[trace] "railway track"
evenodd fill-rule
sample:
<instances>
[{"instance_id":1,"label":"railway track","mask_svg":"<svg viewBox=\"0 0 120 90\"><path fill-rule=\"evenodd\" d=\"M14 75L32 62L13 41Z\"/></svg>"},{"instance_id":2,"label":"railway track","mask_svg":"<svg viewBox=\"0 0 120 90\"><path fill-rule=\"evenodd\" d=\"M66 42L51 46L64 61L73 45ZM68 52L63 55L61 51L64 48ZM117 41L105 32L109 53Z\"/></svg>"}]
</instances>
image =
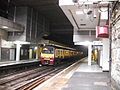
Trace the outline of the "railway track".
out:
<instances>
[{"instance_id":1,"label":"railway track","mask_svg":"<svg viewBox=\"0 0 120 90\"><path fill-rule=\"evenodd\" d=\"M39 68L39 66L40 62L38 61L34 62L32 62L28 63L30 62L26 63L28 62L24 63L14 64L9 65L9 64L4 66L0 66L0 79L5 77L10 76L14 74L21 73L25 71L30 70L37 68Z\"/></svg>"},{"instance_id":2,"label":"railway track","mask_svg":"<svg viewBox=\"0 0 120 90\"><path fill-rule=\"evenodd\" d=\"M43 74L40 76L34 79L22 86L23 87L17 88L20 90L31 90L42 83L43 82L47 80L48 79L53 76L60 71L62 70L60 69L56 69L51 71L50 71L44 74Z\"/></svg>"},{"instance_id":3,"label":"railway track","mask_svg":"<svg viewBox=\"0 0 120 90\"><path fill-rule=\"evenodd\" d=\"M55 67L51 66L45 66L31 70L17 74L2 78L1 80L0 78L0 86L3 86L8 87L9 90L31 90L42 83L43 82L45 81L59 72L71 64L70 62L69 64L65 64L60 66Z\"/></svg>"}]
</instances>

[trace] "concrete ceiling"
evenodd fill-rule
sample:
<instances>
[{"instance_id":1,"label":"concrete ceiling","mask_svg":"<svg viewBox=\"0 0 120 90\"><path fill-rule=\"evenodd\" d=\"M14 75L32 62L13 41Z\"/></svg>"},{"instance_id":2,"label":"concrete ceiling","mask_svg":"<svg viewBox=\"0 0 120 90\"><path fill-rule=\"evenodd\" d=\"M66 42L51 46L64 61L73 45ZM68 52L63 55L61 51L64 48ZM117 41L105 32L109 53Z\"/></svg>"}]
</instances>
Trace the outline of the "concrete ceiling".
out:
<instances>
[{"instance_id":1,"label":"concrete ceiling","mask_svg":"<svg viewBox=\"0 0 120 90\"><path fill-rule=\"evenodd\" d=\"M82 31L87 31L87 32L92 30L95 31L95 27L99 24L99 25L104 26L106 24L106 20L100 20L99 12L100 8L101 7L106 7L109 4L101 4L101 6L100 7L100 4L98 5L99 2L98 1L104 1L102 2L109 1L117 1L115 0L11 0L16 6L26 6L35 8L37 10L50 21L51 26L50 27L51 31L51 35L50 38L55 39L55 38L61 41L68 42L72 43L73 41L73 26L79 30ZM79 14L79 15L76 14L76 10L83 12L83 14ZM64 5L61 5L59 7L60 2L61 2L63 1L65 2ZM72 2L75 1L80 1L79 5ZM94 4L85 4L88 3L89 1L89 3L94 2ZM65 5L66 3L67 5L66 7ZM96 1L97 1L97 3L96 5ZM86 8L87 12L85 10ZM96 17L93 16L96 15Z\"/></svg>"},{"instance_id":2,"label":"concrete ceiling","mask_svg":"<svg viewBox=\"0 0 120 90\"><path fill-rule=\"evenodd\" d=\"M60 6L65 14L67 16L74 27L81 31L90 30L94 30L94 32L97 25L103 26L106 25L106 20L107 22L108 18L106 19L100 19L102 18L101 14L102 16L101 11L102 13L107 12L108 8L107 10L108 6L108 3L106 3L100 4L99 2L91 4L93 3L91 2L84 3L86 2L75 3L71 2L74 4L66 5L60 5ZM104 9L102 12L103 7ZM71 1L73 0L68 0ZM81 1L83 0L79 0ZM105 10L106 8L106 12Z\"/></svg>"},{"instance_id":3,"label":"concrete ceiling","mask_svg":"<svg viewBox=\"0 0 120 90\"><path fill-rule=\"evenodd\" d=\"M61 9L58 4L59 0L11 0L11 2L15 3L16 6L25 6L32 7L36 9L49 20L52 24L53 25L71 25L71 24Z\"/></svg>"},{"instance_id":4,"label":"concrete ceiling","mask_svg":"<svg viewBox=\"0 0 120 90\"><path fill-rule=\"evenodd\" d=\"M103 26L108 25L108 18L109 14L108 16L109 8L108 10L109 3L111 3L117 0L59 0L59 4L61 8L70 21L74 27L74 31L73 40L74 43L79 42L89 41L91 42L95 40L99 40L96 37L96 33L91 34L93 33L91 32L96 32L96 26ZM84 35L82 34L80 33L84 33Z\"/></svg>"},{"instance_id":5,"label":"concrete ceiling","mask_svg":"<svg viewBox=\"0 0 120 90\"><path fill-rule=\"evenodd\" d=\"M59 0L11 0L11 2L15 4L17 6L26 6L31 7L37 10L50 21L50 30L51 36L48 37L51 39L56 39L56 41L59 40L57 41L62 41L67 43L68 42L69 44L73 42L72 38L73 32L73 27L72 25L64 13L59 6ZM67 41L63 39L66 38L67 38Z\"/></svg>"}]
</instances>

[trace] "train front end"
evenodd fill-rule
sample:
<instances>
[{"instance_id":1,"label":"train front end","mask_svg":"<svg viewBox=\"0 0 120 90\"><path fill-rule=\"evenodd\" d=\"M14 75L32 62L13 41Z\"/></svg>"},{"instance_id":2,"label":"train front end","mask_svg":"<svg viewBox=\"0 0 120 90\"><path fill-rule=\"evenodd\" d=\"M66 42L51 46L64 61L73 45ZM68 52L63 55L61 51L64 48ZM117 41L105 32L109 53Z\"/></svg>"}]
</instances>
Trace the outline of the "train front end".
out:
<instances>
[{"instance_id":1,"label":"train front end","mask_svg":"<svg viewBox=\"0 0 120 90\"><path fill-rule=\"evenodd\" d=\"M41 54L40 59L42 65L54 65L54 47L50 46L47 46L43 47Z\"/></svg>"}]
</instances>

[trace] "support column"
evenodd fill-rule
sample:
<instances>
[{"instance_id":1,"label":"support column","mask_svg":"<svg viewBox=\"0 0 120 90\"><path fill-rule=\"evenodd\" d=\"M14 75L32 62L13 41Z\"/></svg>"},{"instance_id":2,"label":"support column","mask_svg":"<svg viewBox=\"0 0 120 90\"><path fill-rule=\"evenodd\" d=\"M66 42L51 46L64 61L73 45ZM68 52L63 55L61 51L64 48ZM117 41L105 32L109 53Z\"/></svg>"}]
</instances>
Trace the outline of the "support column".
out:
<instances>
[{"instance_id":1,"label":"support column","mask_svg":"<svg viewBox=\"0 0 120 90\"><path fill-rule=\"evenodd\" d=\"M1 45L0 47L0 62L1 60Z\"/></svg>"},{"instance_id":2,"label":"support column","mask_svg":"<svg viewBox=\"0 0 120 90\"><path fill-rule=\"evenodd\" d=\"M0 37L0 62L1 60L1 41L2 39L0 35Z\"/></svg>"},{"instance_id":3,"label":"support column","mask_svg":"<svg viewBox=\"0 0 120 90\"><path fill-rule=\"evenodd\" d=\"M91 65L91 61L92 49L92 45L90 43L88 46L88 65L92 66Z\"/></svg>"},{"instance_id":4,"label":"support column","mask_svg":"<svg viewBox=\"0 0 120 90\"><path fill-rule=\"evenodd\" d=\"M16 44L16 61L20 61L20 49L21 45L20 44Z\"/></svg>"},{"instance_id":5,"label":"support column","mask_svg":"<svg viewBox=\"0 0 120 90\"><path fill-rule=\"evenodd\" d=\"M108 40L107 38L102 40L103 42L103 55L102 66L102 70L105 71L109 71L109 51L110 53L109 48L109 39Z\"/></svg>"},{"instance_id":6,"label":"support column","mask_svg":"<svg viewBox=\"0 0 120 90\"><path fill-rule=\"evenodd\" d=\"M32 59L33 58L32 53L32 49L29 49L29 59Z\"/></svg>"},{"instance_id":7,"label":"support column","mask_svg":"<svg viewBox=\"0 0 120 90\"><path fill-rule=\"evenodd\" d=\"M38 47L36 47L36 59L38 59Z\"/></svg>"}]
</instances>

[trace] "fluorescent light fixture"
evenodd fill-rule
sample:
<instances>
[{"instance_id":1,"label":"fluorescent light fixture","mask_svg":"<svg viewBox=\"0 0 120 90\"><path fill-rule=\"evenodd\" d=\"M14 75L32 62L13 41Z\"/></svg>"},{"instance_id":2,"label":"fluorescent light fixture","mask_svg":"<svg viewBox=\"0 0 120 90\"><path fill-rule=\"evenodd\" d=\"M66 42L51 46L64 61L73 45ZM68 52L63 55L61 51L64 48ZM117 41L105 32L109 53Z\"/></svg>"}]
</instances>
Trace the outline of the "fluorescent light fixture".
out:
<instances>
[{"instance_id":1,"label":"fluorescent light fixture","mask_svg":"<svg viewBox=\"0 0 120 90\"><path fill-rule=\"evenodd\" d=\"M83 14L83 11L76 11L77 16L78 15Z\"/></svg>"},{"instance_id":2,"label":"fluorescent light fixture","mask_svg":"<svg viewBox=\"0 0 120 90\"><path fill-rule=\"evenodd\" d=\"M74 5L73 1L71 0L59 0L59 6L70 5Z\"/></svg>"},{"instance_id":3,"label":"fluorescent light fixture","mask_svg":"<svg viewBox=\"0 0 120 90\"><path fill-rule=\"evenodd\" d=\"M102 1L100 0L79 0L79 2L91 2L98 1Z\"/></svg>"},{"instance_id":4,"label":"fluorescent light fixture","mask_svg":"<svg viewBox=\"0 0 120 90\"><path fill-rule=\"evenodd\" d=\"M84 44L86 46L87 46L92 42L89 41L85 41Z\"/></svg>"},{"instance_id":5,"label":"fluorescent light fixture","mask_svg":"<svg viewBox=\"0 0 120 90\"><path fill-rule=\"evenodd\" d=\"M114 1L118 1L116 0L79 0L79 3L82 2L88 3L87 2L89 3L90 2L105 2Z\"/></svg>"},{"instance_id":6,"label":"fluorescent light fixture","mask_svg":"<svg viewBox=\"0 0 120 90\"><path fill-rule=\"evenodd\" d=\"M103 1L105 2L100 2L100 4L109 4L111 2Z\"/></svg>"},{"instance_id":7,"label":"fluorescent light fixture","mask_svg":"<svg viewBox=\"0 0 120 90\"><path fill-rule=\"evenodd\" d=\"M117 12L118 12L118 9L114 10Z\"/></svg>"},{"instance_id":8,"label":"fluorescent light fixture","mask_svg":"<svg viewBox=\"0 0 120 90\"><path fill-rule=\"evenodd\" d=\"M7 29L9 27L5 26L2 26L3 29Z\"/></svg>"},{"instance_id":9,"label":"fluorescent light fixture","mask_svg":"<svg viewBox=\"0 0 120 90\"><path fill-rule=\"evenodd\" d=\"M92 2L96 2L101 1L103 0L87 0L90 2L91 1Z\"/></svg>"},{"instance_id":10,"label":"fluorescent light fixture","mask_svg":"<svg viewBox=\"0 0 120 90\"><path fill-rule=\"evenodd\" d=\"M20 41L16 40L15 42L14 40L14 44L30 44L30 42Z\"/></svg>"},{"instance_id":11,"label":"fluorescent light fixture","mask_svg":"<svg viewBox=\"0 0 120 90\"><path fill-rule=\"evenodd\" d=\"M87 46L91 44L91 42L89 41L86 41L82 42L75 42L75 45L80 45Z\"/></svg>"},{"instance_id":12,"label":"fluorescent light fixture","mask_svg":"<svg viewBox=\"0 0 120 90\"><path fill-rule=\"evenodd\" d=\"M101 0L104 1L119 1L117 0Z\"/></svg>"},{"instance_id":13,"label":"fluorescent light fixture","mask_svg":"<svg viewBox=\"0 0 120 90\"><path fill-rule=\"evenodd\" d=\"M85 4L93 4L93 2L85 2Z\"/></svg>"}]
</instances>

